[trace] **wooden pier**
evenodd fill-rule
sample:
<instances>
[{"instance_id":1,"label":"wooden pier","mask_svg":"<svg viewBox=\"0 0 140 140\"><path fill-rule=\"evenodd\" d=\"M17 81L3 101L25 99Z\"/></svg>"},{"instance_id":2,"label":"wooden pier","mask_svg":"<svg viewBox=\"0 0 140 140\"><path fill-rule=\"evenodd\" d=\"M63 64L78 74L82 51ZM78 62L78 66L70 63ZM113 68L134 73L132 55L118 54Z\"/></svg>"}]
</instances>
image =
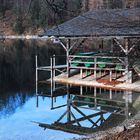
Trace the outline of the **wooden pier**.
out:
<instances>
[{"instance_id":1,"label":"wooden pier","mask_svg":"<svg viewBox=\"0 0 140 140\"><path fill-rule=\"evenodd\" d=\"M129 117L129 115L134 114L128 109L132 108L136 111L134 106L129 108L129 105L132 105L132 90L140 92L140 78L136 82L135 76L139 75L135 72L131 63L130 62L130 57L134 51L137 52L137 48L139 43L140 35L140 8L134 9L115 9L90 11L69 21L63 23L51 29L47 30L43 35L49 37L51 41L60 45L64 48L65 52L66 63L63 66L62 64L58 65L56 63L56 59L57 59L55 55L50 58L50 66L40 66L36 55L36 94L38 98L40 94L38 88L40 83L39 80L39 71L50 71L50 78L42 82L51 82L51 92L50 97L52 97L52 104L51 108L53 109L61 107L66 106L66 111L55 122L50 125L46 125L42 123L38 123L41 127L45 128L58 129L69 132L78 133L90 133L90 132L98 129L100 130L108 125L119 120L120 122ZM66 84L67 101L66 105L54 106L53 102L55 96L56 82L59 83ZM96 49L96 53L88 52L83 52L80 55L81 52L75 52L76 49L83 47L84 42L89 40L94 42L96 40L100 41L101 45L95 43L94 45ZM71 95L69 88L72 85L80 85L80 95ZM124 93L121 101L119 98L119 93L116 92L117 102L113 98L112 90L123 90ZM87 115L80 108L98 110L96 113ZM102 99L96 96L103 94L101 88L103 88L109 91L104 95L108 95L109 99L104 98ZM90 129L83 128L80 123L84 120L88 121L91 125ZM83 86L90 87L91 90L93 86L92 95L91 97L88 93L90 92L83 93ZM99 49L104 48L104 40L107 40L111 42L110 45L106 45L107 49L104 51ZM104 113L108 112L112 113L109 118L105 120ZM80 114L81 117L79 118L74 114L73 110ZM113 118L113 114L121 115L120 120L116 116ZM93 118L98 116L100 118L96 121L91 118ZM66 117L66 123L61 121ZM86 51L90 43L84 45L87 46ZM118 51L115 54L115 48ZM99 92L97 92L97 88L99 88ZM98 122L100 122L100 126L99 127ZM136 57L140 58L138 55ZM55 72L59 72L59 74Z\"/></svg>"},{"instance_id":2,"label":"wooden pier","mask_svg":"<svg viewBox=\"0 0 140 140\"><path fill-rule=\"evenodd\" d=\"M134 73L132 65L130 62L130 56L132 56L132 53L137 52L139 45L138 47L140 36L140 25L139 27L140 19L140 8L135 8L133 9L116 9L102 10L90 11L69 21L55 27L51 29L47 30L44 36L48 36L54 43L58 43L63 47L66 52L66 64L67 68L66 73L62 74L54 79L58 82L68 83L73 84L77 84L109 87L105 84L98 83L98 79L102 77L102 76L107 77L108 74L108 80L110 81L117 80L121 78L122 84L117 84L117 88L128 89L134 90L135 88L140 90L139 82L135 84L133 80L135 72ZM78 55L73 51L84 46L88 46L87 43L89 41L93 42L100 39L100 45L95 43L96 52L89 56L87 52L81 52L86 55ZM81 71L78 77L71 76L71 71L73 69ZM107 54L103 51L104 45L104 41L108 40L111 42L110 45L106 45L108 51ZM117 47L117 53L113 52ZM90 80L86 80L91 76ZM85 73L86 72L86 76L83 76ZM116 86L111 86L115 88ZM87 44L84 44L85 41ZM95 54L99 52L99 54Z\"/></svg>"},{"instance_id":3,"label":"wooden pier","mask_svg":"<svg viewBox=\"0 0 140 140\"><path fill-rule=\"evenodd\" d=\"M66 97L67 104L65 105L54 106L53 101L54 101L52 96L52 105L51 109L57 109L66 106L64 111L63 113L59 115L57 120L51 124L44 123L38 122L34 122L36 123L41 127L45 129L47 128L49 129L65 131L66 132L79 134L84 135L92 133L97 131L106 129L107 127L111 127L115 126L121 122L124 121L125 118L129 118L131 114L133 114L135 109L135 105L131 106L130 104L135 104L133 100L132 99L132 92L118 91L117 92L112 90L113 89L101 91L97 88L89 88L85 90L87 91L83 93L81 89L79 94L75 94L75 92L71 92L70 88L72 87L68 86L67 85L66 95L67 99ZM86 127L82 122L84 121L88 121L90 125ZM88 115L82 110L93 110L93 112L88 113ZM110 113L109 117L105 117L106 115L104 114L109 113ZM135 97L135 99L139 97L138 93ZM80 114L79 116L76 114ZM116 121L116 117L117 115L117 119ZM84 86L83 89L84 91Z\"/></svg>"},{"instance_id":4,"label":"wooden pier","mask_svg":"<svg viewBox=\"0 0 140 140\"><path fill-rule=\"evenodd\" d=\"M131 90L140 91L140 82L139 80L134 82L133 81L134 74L131 69L127 72L126 73L127 68L126 57L103 56L98 54L99 55L89 56L82 56L70 55L68 59L69 61L65 63L69 63L68 64L60 65L56 65L56 60L58 56L53 55L50 59L50 65L48 66L39 66L38 64L37 55L36 58L36 95L38 95L38 84L51 82L51 91L50 95L55 96L51 93L56 90L55 88L55 84L58 83L75 85L86 86L109 88L127 90ZM50 78L43 81L39 81L38 73L42 71L46 71L50 72ZM106 62L100 60L105 60L110 60ZM88 62L89 59L93 61ZM99 60L101 61L96 61ZM89 66L84 66L87 65ZM56 74L57 71L57 76Z\"/></svg>"}]
</instances>

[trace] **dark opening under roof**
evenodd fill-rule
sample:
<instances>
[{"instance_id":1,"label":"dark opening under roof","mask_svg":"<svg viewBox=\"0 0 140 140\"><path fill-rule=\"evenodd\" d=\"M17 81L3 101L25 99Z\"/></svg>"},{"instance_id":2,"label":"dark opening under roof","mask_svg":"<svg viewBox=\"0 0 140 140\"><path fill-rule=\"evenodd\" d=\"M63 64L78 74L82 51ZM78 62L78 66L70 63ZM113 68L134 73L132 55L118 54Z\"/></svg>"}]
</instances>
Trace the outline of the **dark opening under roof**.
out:
<instances>
[{"instance_id":1,"label":"dark opening under roof","mask_svg":"<svg viewBox=\"0 0 140 140\"><path fill-rule=\"evenodd\" d=\"M73 19L63 23L51 29L47 30L48 31L44 33L45 36L68 37L93 37L112 36L121 36L125 37L125 36L129 37L133 36L140 36L140 8L135 8L133 9L110 9L90 11L84 14L74 18Z\"/></svg>"}]
</instances>

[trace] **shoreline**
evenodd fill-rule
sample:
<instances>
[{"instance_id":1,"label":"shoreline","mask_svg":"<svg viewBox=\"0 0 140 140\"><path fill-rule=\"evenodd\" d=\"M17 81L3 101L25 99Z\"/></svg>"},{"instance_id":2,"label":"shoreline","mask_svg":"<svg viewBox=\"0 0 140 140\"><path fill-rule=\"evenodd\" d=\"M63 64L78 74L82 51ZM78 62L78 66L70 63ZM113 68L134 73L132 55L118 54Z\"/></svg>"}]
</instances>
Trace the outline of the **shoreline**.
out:
<instances>
[{"instance_id":1,"label":"shoreline","mask_svg":"<svg viewBox=\"0 0 140 140\"><path fill-rule=\"evenodd\" d=\"M133 135L133 136L135 140L135 135L130 131L134 131L135 129L139 129L138 137L140 137L140 130L139 126L136 125L140 124L140 110L135 116L130 119L127 119L125 120L120 124L115 127L107 129L108 130L96 132L92 134L90 134L86 136L82 136L81 138L76 138L78 139L74 138L70 140L112 140L111 138L112 136L113 140L118 140L114 138L118 136L122 137L121 136L121 135L127 132L128 135L131 135L129 134Z\"/></svg>"}]
</instances>

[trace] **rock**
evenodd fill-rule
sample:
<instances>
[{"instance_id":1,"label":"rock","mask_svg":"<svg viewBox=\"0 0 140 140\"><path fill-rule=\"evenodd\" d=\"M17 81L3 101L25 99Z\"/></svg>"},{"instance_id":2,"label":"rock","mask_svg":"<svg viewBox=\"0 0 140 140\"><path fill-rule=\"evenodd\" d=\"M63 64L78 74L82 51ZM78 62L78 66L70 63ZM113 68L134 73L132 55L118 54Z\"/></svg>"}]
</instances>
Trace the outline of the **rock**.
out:
<instances>
[{"instance_id":1,"label":"rock","mask_svg":"<svg viewBox=\"0 0 140 140\"><path fill-rule=\"evenodd\" d=\"M133 124L125 128L129 130L135 128L136 126L136 124Z\"/></svg>"},{"instance_id":2,"label":"rock","mask_svg":"<svg viewBox=\"0 0 140 140\"><path fill-rule=\"evenodd\" d=\"M106 137L108 135L106 134L99 136L95 138L89 140L100 140Z\"/></svg>"},{"instance_id":3,"label":"rock","mask_svg":"<svg viewBox=\"0 0 140 140\"><path fill-rule=\"evenodd\" d=\"M110 133L110 134L114 134L122 132L126 129L125 128L124 126L118 126L114 128L113 128L111 132Z\"/></svg>"}]
</instances>

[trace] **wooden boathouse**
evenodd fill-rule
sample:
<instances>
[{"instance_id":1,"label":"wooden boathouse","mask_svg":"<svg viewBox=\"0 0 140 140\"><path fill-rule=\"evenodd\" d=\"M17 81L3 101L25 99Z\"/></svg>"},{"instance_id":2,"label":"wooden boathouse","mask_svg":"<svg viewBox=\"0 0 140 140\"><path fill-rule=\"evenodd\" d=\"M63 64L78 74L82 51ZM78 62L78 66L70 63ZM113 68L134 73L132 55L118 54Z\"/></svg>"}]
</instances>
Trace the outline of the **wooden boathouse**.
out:
<instances>
[{"instance_id":1,"label":"wooden boathouse","mask_svg":"<svg viewBox=\"0 0 140 140\"><path fill-rule=\"evenodd\" d=\"M66 53L66 64L62 65L58 65L54 62L56 62L57 56L52 56L50 66L38 66L37 57L36 58L36 92L38 92L38 71L51 71L51 83L53 84L54 82L72 84L102 87L110 87L115 88L135 90L135 89L140 91L140 81L133 82L134 76L138 76L140 72L139 70L134 69L134 65L133 62L138 62L140 57L139 54L135 56L132 63L131 57L135 53L137 53L139 49L140 39L140 8L134 8L130 9L110 9L90 11L84 14L74 18L55 27L46 31L43 36L49 37L54 43L58 43L65 49ZM76 54L73 53L75 49L80 47L81 44L85 42L86 39L91 41L96 39L102 42L108 40L111 42L110 46L107 46L109 51L107 52L99 52L99 49L102 48L102 45L97 47L97 52L88 51L76 53ZM62 72L61 74L56 76L56 71ZM117 47L118 53L114 51ZM111 83L114 82L114 84Z\"/></svg>"}]
</instances>

